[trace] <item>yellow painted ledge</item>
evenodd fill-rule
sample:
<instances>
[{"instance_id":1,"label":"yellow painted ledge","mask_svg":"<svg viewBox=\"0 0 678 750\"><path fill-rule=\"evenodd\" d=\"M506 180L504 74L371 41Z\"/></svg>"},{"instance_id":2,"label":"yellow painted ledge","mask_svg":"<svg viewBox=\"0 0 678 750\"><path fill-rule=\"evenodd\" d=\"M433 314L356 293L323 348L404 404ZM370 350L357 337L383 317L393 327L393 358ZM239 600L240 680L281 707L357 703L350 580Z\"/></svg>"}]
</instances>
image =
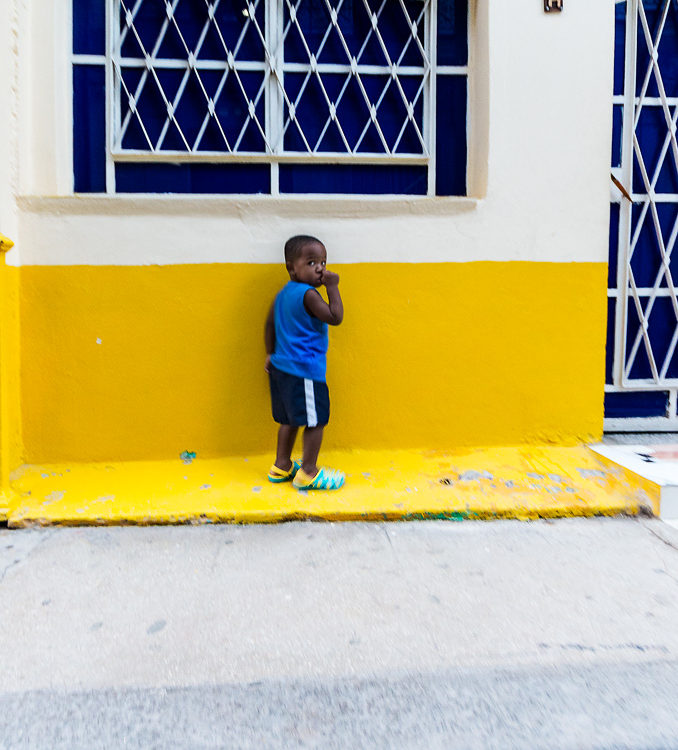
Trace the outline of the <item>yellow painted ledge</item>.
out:
<instances>
[{"instance_id":1,"label":"yellow painted ledge","mask_svg":"<svg viewBox=\"0 0 678 750\"><path fill-rule=\"evenodd\" d=\"M12 506L13 494L6 490L0 490L0 523L8 521L10 512L10 507Z\"/></svg>"},{"instance_id":2,"label":"yellow painted ledge","mask_svg":"<svg viewBox=\"0 0 678 750\"><path fill-rule=\"evenodd\" d=\"M9 527L56 524L76 525L206 523L266 523L297 519L340 520L482 519L503 518L530 519L544 517L657 513L659 499L653 485L617 466L607 464L586 447L503 447L442 453L357 451L324 453L325 464L345 470L347 477L346 487L334 492L299 493L288 483L276 485L267 482L270 455L185 461L141 462L26 466L14 473L12 484L19 498L7 517Z\"/></svg>"}]
</instances>

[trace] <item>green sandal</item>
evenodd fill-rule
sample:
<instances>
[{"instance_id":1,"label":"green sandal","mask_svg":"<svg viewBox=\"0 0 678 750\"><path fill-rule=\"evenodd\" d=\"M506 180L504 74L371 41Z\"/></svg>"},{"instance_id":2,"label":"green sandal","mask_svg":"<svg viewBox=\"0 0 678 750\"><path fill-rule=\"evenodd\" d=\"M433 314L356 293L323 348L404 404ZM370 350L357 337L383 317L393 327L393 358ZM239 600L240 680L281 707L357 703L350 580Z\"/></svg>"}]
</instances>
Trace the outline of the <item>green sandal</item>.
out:
<instances>
[{"instance_id":1,"label":"green sandal","mask_svg":"<svg viewBox=\"0 0 678 750\"><path fill-rule=\"evenodd\" d=\"M314 490L335 490L342 487L345 480L345 476L342 472L325 468L320 468L315 477L311 477L302 470L304 469L299 469L293 482L294 487L301 491Z\"/></svg>"}]
</instances>

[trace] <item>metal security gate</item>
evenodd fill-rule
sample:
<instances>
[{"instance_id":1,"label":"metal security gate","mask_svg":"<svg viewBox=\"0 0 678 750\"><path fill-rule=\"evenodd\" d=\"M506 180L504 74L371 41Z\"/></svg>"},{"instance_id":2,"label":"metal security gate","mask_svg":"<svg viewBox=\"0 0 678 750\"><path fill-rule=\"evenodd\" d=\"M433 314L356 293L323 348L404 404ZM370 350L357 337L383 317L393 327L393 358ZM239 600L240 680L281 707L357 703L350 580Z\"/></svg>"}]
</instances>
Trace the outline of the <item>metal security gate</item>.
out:
<instances>
[{"instance_id":1,"label":"metal security gate","mask_svg":"<svg viewBox=\"0 0 678 750\"><path fill-rule=\"evenodd\" d=\"M612 177L614 185L611 209L605 413L605 430L678 430L678 251L674 251L678 236L678 144L675 131L678 118L678 0L621 0L616 3L615 79L614 83Z\"/></svg>"}]
</instances>

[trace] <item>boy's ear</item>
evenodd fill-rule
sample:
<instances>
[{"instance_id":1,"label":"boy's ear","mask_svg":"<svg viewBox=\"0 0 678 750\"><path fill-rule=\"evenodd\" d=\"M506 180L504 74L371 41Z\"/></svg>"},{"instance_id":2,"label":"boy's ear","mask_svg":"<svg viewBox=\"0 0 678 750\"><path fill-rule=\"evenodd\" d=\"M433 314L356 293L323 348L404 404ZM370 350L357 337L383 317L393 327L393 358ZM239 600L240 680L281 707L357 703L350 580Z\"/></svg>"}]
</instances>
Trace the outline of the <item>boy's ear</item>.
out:
<instances>
[{"instance_id":1,"label":"boy's ear","mask_svg":"<svg viewBox=\"0 0 678 750\"><path fill-rule=\"evenodd\" d=\"M291 262L287 261L286 264L286 268L291 277L292 276L294 272L293 264Z\"/></svg>"}]
</instances>

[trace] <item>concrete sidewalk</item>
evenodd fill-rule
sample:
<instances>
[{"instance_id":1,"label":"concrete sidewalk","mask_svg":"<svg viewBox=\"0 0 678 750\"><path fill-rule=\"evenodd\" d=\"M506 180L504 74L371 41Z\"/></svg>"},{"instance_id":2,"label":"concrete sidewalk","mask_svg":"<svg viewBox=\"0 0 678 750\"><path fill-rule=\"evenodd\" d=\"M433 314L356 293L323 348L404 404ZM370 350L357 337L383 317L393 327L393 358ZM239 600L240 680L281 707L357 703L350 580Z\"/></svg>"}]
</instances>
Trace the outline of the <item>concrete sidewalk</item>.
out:
<instances>
[{"instance_id":1,"label":"concrete sidewalk","mask_svg":"<svg viewBox=\"0 0 678 750\"><path fill-rule=\"evenodd\" d=\"M265 478L271 461L271 455L206 459L189 453L172 461L26 466L13 474L14 499L3 515L10 527L57 524L73 525L274 522L305 519L334 520L373 520L535 518L652 513L659 514L659 492L656 485L584 447L523 446L458 450L452 453L401 451L392 452L360 451L323 453L323 463L346 471L346 484L340 491L300 493L288 483L276 486Z\"/></svg>"},{"instance_id":2,"label":"concrete sidewalk","mask_svg":"<svg viewBox=\"0 0 678 750\"><path fill-rule=\"evenodd\" d=\"M0 628L4 644L0 686L1 750L89 750L111 748L352 748L576 750L678 748L678 532L655 519L603 518L528 522L292 523L277 525L0 529Z\"/></svg>"}]
</instances>

